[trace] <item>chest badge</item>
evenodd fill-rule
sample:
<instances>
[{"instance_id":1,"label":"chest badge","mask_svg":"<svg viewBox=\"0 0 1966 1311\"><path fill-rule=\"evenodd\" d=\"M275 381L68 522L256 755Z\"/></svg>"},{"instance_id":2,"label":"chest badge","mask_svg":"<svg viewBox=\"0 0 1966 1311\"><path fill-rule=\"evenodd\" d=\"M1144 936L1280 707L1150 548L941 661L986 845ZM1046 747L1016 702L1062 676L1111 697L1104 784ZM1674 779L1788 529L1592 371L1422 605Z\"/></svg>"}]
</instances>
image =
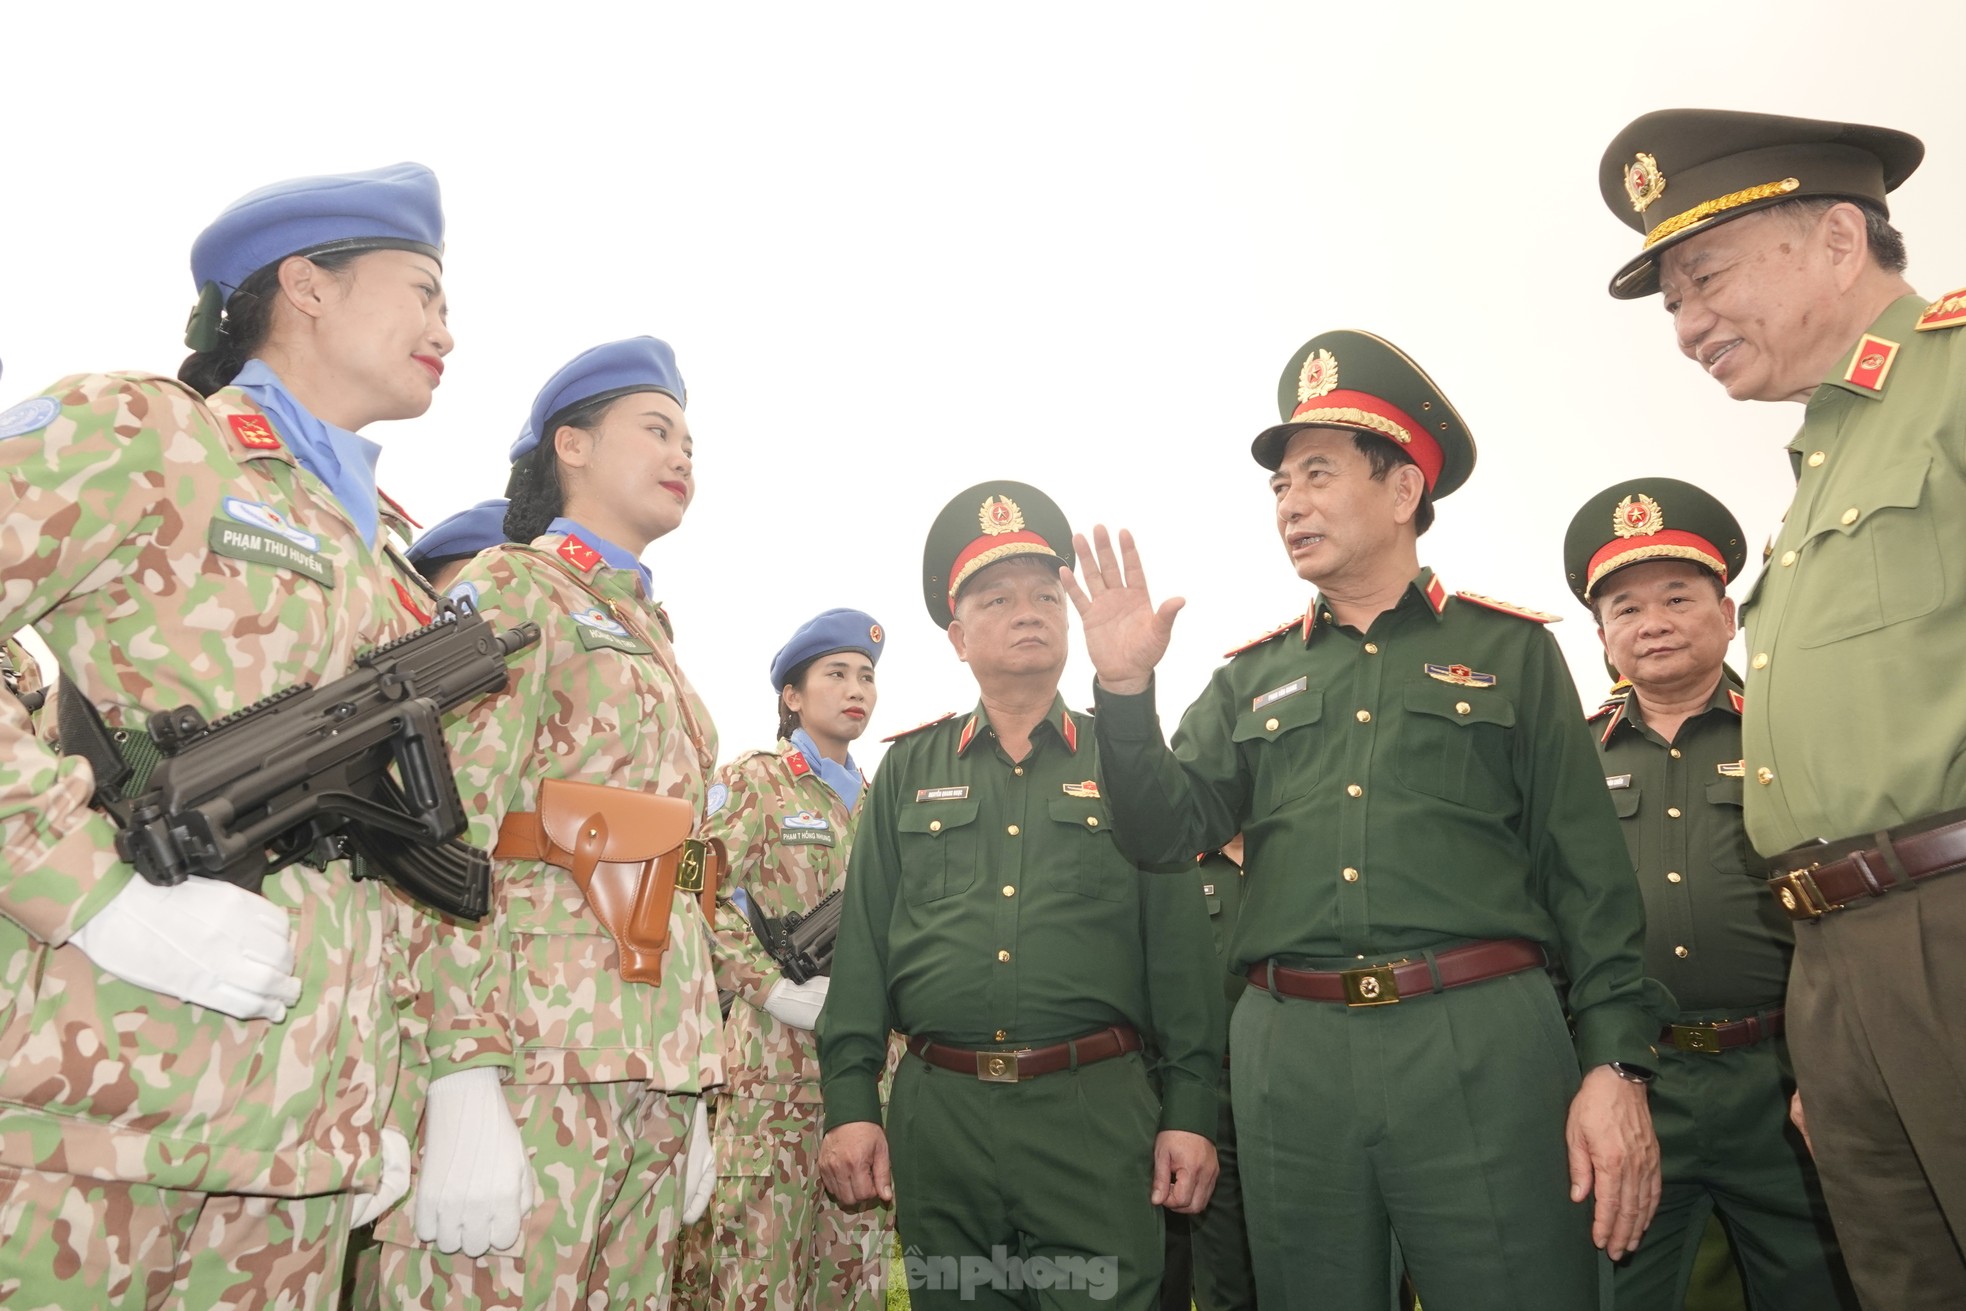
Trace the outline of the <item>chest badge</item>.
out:
<instances>
[{"instance_id":1,"label":"chest badge","mask_svg":"<svg viewBox=\"0 0 1966 1311\"><path fill-rule=\"evenodd\" d=\"M1075 783L1068 782L1061 785L1063 794L1068 797L1084 799L1097 799L1100 795L1096 780L1088 779L1083 782Z\"/></svg>"},{"instance_id":2,"label":"chest badge","mask_svg":"<svg viewBox=\"0 0 1966 1311\"><path fill-rule=\"evenodd\" d=\"M1433 678L1453 685L1475 688L1490 688L1497 684L1497 675L1475 671L1466 665L1458 664L1443 665L1428 663L1423 666L1426 673Z\"/></svg>"},{"instance_id":3,"label":"chest badge","mask_svg":"<svg viewBox=\"0 0 1966 1311\"><path fill-rule=\"evenodd\" d=\"M970 790L967 785L918 789L916 796L916 803L950 800L961 800L969 798Z\"/></svg>"},{"instance_id":4,"label":"chest badge","mask_svg":"<svg viewBox=\"0 0 1966 1311\"><path fill-rule=\"evenodd\" d=\"M1745 759L1732 762L1718 762L1715 767L1718 775L1722 777L1739 779L1745 777Z\"/></svg>"},{"instance_id":5,"label":"chest badge","mask_svg":"<svg viewBox=\"0 0 1966 1311\"><path fill-rule=\"evenodd\" d=\"M785 844L800 844L833 845L834 837L829 820L810 810L802 810L794 814L781 815L780 820L780 841Z\"/></svg>"}]
</instances>

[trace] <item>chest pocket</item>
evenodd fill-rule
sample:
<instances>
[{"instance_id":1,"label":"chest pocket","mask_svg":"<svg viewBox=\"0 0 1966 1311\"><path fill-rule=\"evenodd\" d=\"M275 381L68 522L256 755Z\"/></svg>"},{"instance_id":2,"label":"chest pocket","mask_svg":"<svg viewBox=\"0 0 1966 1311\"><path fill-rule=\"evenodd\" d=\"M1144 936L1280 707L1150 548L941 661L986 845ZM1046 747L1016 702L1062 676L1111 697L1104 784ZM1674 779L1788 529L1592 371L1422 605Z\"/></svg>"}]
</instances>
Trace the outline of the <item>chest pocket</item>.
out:
<instances>
[{"instance_id":1,"label":"chest pocket","mask_svg":"<svg viewBox=\"0 0 1966 1311\"><path fill-rule=\"evenodd\" d=\"M897 825L904 897L909 904L928 904L965 891L974 884L981 864L977 820L980 804L975 800L918 803L902 810Z\"/></svg>"},{"instance_id":2,"label":"chest pocket","mask_svg":"<svg viewBox=\"0 0 1966 1311\"><path fill-rule=\"evenodd\" d=\"M1705 789L1706 803L1716 811L1714 841L1709 844L1711 865L1717 873L1738 875L1754 871L1758 874L1759 859L1751 852L1742 819L1745 780L1723 777L1708 783Z\"/></svg>"},{"instance_id":3,"label":"chest pocket","mask_svg":"<svg viewBox=\"0 0 1966 1311\"><path fill-rule=\"evenodd\" d=\"M1510 763L1510 731L1516 723L1513 702L1495 688L1466 688L1429 678L1408 683L1404 691L1401 737L1396 754L1398 776L1409 788L1456 803L1479 808L1497 807L1514 801L1517 795Z\"/></svg>"},{"instance_id":4,"label":"chest pocket","mask_svg":"<svg viewBox=\"0 0 1966 1311\"><path fill-rule=\"evenodd\" d=\"M1139 877L1134 867L1119 853L1110 833L1111 817L1102 800L1091 798L1059 797L1048 802L1048 813L1054 828L1052 838L1058 844L1056 860L1047 860L1047 864L1058 871L1064 887L1080 895L1111 901L1122 900L1129 884Z\"/></svg>"},{"instance_id":5,"label":"chest pocket","mask_svg":"<svg viewBox=\"0 0 1966 1311\"><path fill-rule=\"evenodd\" d=\"M1231 736L1240 749L1247 743L1255 748L1246 754L1255 781L1252 799L1255 816L1267 815L1292 799L1309 793L1319 780L1322 735L1313 728L1322 719L1323 690L1308 689L1239 715Z\"/></svg>"},{"instance_id":6,"label":"chest pocket","mask_svg":"<svg viewBox=\"0 0 1966 1311\"><path fill-rule=\"evenodd\" d=\"M1809 606L1793 613L1799 645L1817 647L1929 614L1941 601L1944 570L1931 511L1920 507L1925 498L1931 458L1921 457L1890 465L1844 488L1825 491L1800 544L1797 567L1822 580L1809 589Z\"/></svg>"}]
</instances>

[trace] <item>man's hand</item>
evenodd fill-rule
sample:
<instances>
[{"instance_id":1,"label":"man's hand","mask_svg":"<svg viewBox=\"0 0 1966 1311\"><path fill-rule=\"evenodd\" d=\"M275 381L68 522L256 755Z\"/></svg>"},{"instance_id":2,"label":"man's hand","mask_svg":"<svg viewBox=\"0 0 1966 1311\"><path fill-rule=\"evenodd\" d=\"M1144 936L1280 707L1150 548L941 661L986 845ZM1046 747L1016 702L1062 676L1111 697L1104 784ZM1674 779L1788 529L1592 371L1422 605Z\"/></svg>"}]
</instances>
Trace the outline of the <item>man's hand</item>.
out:
<instances>
[{"instance_id":1,"label":"man's hand","mask_svg":"<svg viewBox=\"0 0 1966 1311\"><path fill-rule=\"evenodd\" d=\"M1807 1149L1813 1158L1813 1146L1807 1127L1803 1103L1798 1089L1792 1094L1789 1111L1789 1118L1802 1136Z\"/></svg>"},{"instance_id":2,"label":"man's hand","mask_svg":"<svg viewBox=\"0 0 1966 1311\"><path fill-rule=\"evenodd\" d=\"M1607 1065L1589 1071L1570 1107L1566 1132L1571 1182L1570 1200L1578 1203L1595 1194L1596 1202L1592 1230L1593 1242L1617 1261L1633 1250L1654 1216L1661 1194L1660 1153L1650 1118L1646 1086L1621 1078Z\"/></svg>"},{"instance_id":3,"label":"man's hand","mask_svg":"<svg viewBox=\"0 0 1966 1311\"><path fill-rule=\"evenodd\" d=\"M1114 693L1129 695L1146 691L1153 670L1169 645L1174 617L1186 603L1181 597L1171 598L1155 609L1131 533L1121 529L1117 561L1105 526L1094 527L1095 556L1084 535L1074 535L1075 553L1086 582L1083 589L1071 569L1061 570L1061 579L1080 617L1088 655L1094 665L1100 685Z\"/></svg>"},{"instance_id":4,"label":"man's hand","mask_svg":"<svg viewBox=\"0 0 1966 1311\"><path fill-rule=\"evenodd\" d=\"M818 1169L827 1188L840 1204L850 1207L877 1198L887 1203L893 1200L888 1144L881 1126L868 1122L853 1122L828 1130L822 1142Z\"/></svg>"},{"instance_id":5,"label":"man's hand","mask_svg":"<svg viewBox=\"0 0 1966 1311\"><path fill-rule=\"evenodd\" d=\"M1154 1175L1150 1203L1180 1214L1197 1214L1206 1207L1212 1195L1219 1173L1216 1149L1205 1137L1185 1131L1163 1129L1156 1137L1154 1149Z\"/></svg>"}]
</instances>

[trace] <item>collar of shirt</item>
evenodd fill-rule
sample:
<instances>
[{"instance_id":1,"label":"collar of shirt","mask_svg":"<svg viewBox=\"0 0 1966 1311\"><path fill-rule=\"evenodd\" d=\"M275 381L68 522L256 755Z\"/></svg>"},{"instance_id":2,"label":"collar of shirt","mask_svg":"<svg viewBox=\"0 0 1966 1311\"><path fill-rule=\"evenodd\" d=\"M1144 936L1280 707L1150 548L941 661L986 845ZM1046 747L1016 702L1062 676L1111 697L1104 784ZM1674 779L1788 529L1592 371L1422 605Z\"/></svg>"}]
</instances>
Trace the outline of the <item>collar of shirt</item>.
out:
<instances>
[{"instance_id":1,"label":"collar of shirt","mask_svg":"<svg viewBox=\"0 0 1966 1311\"><path fill-rule=\"evenodd\" d=\"M1051 708L1038 727L1049 726L1054 736L1073 754L1077 753L1079 738L1079 724L1065 706L1062 696L1055 693ZM980 701L962 728L957 747L957 756L964 756L975 742L990 736L987 710ZM1034 727L1032 737L1035 750L1040 735Z\"/></svg>"},{"instance_id":2,"label":"collar of shirt","mask_svg":"<svg viewBox=\"0 0 1966 1311\"><path fill-rule=\"evenodd\" d=\"M554 519L547 528L547 533L576 536L594 549L609 567L621 570L632 570L641 580L644 597L652 598L652 572L632 553L596 534L572 519L563 516Z\"/></svg>"},{"instance_id":3,"label":"collar of shirt","mask_svg":"<svg viewBox=\"0 0 1966 1311\"><path fill-rule=\"evenodd\" d=\"M1741 679L1731 668L1723 664L1721 677L1704 709L1689 718L1688 722L1717 711L1739 718L1742 710ZM1610 728L1607 738L1622 727L1642 734L1647 731L1640 702L1635 688L1627 687L1624 693L1624 704L1620 717Z\"/></svg>"},{"instance_id":4,"label":"collar of shirt","mask_svg":"<svg viewBox=\"0 0 1966 1311\"><path fill-rule=\"evenodd\" d=\"M854 809L864 783L860 770L849 753L846 763L842 765L822 755L813 739L802 727L791 735L790 743L801 752L817 777L839 797L850 812Z\"/></svg>"},{"instance_id":5,"label":"collar of shirt","mask_svg":"<svg viewBox=\"0 0 1966 1311\"><path fill-rule=\"evenodd\" d=\"M1372 627L1377 625L1383 616L1417 608L1423 609L1438 622L1444 609L1448 594L1431 569L1423 566L1420 571L1402 592L1392 608L1374 619ZM1320 593L1314 599L1305 619L1304 640L1308 642L1320 627L1344 627L1337 624Z\"/></svg>"},{"instance_id":6,"label":"collar of shirt","mask_svg":"<svg viewBox=\"0 0 1966 1311\"><path fill-rule=\"evenodd\" d=\"M326 484L371 549L377 544L379 513L375 471L381 447L356 434L327 423L308 411L285 387L274 371L258 358L249 360L233 381L270 418L300 465Z\"/></svg>"}]
</instances>

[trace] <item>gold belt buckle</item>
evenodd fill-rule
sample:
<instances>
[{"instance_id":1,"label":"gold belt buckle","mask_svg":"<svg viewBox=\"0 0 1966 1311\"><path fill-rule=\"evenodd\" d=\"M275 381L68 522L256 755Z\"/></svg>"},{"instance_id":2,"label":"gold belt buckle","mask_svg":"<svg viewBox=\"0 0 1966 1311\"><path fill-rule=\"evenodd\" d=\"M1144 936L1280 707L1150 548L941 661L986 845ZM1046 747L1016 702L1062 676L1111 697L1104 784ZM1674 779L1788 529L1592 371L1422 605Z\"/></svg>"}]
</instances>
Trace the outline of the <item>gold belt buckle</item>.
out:
<instances>
[{"instance_id":1,"label":"gold belt buckle","mask_svg":"<svg viewBox=\"0 0 1966 1311\"><path fill-rule=\"evenodd\" d=\"M984 1082L1014 1084L1020 1081L1019 1057L1032 1049L1027 1048L1016 1051L980 1051L975 1053L977 1078Z\"/></svg>"},{"instance_id":2,"label":"gold belt buckle","mask_svg":"<svg viewBox=\"0 0 1966 1311\"><path fill-rule=\"evenodd\" d=\"M1780 875L1771 880L1771 890L1792 920L1814 920L1839 907L1827 902L1811 873L1818 865L1812 864L1807 867Z\"/></svg>"},{"instance_id":3,"label":"gold belt buckle","mask_svg":"<svg viewBox=\"0 0 1966 1311\"><path fill-rule=\"evenodd\" d=\"M676 891L700 895L704 888L707 842L687 838L682 845L677 867Z\"/></svg>"},{"instance_id":4,"label":"gold belt buckle","mask_svg":"<svg viewBox=\"0 0 1966 1311\"><path fill-rule=\"evenodd\" d=\"M1396 1004L1401 1000L1392 965L1349 970L1341 972L1346 998L1345 1004L1349 1007L1363 1007Z\"/></svg>"},{"instance_id":5,"label":"gold belt buckle","mask_svg":"<svg viewBox=\"0 0 1966 1311\"><path fill-rule=\"evenodd\" d=\"M1713 1054L1721 1053L1718 1029L1716 1025L1688 1025L1674 1024L1669 1027L1673 1045L1680 1050Z\"/></svg>"}]
</instances>

